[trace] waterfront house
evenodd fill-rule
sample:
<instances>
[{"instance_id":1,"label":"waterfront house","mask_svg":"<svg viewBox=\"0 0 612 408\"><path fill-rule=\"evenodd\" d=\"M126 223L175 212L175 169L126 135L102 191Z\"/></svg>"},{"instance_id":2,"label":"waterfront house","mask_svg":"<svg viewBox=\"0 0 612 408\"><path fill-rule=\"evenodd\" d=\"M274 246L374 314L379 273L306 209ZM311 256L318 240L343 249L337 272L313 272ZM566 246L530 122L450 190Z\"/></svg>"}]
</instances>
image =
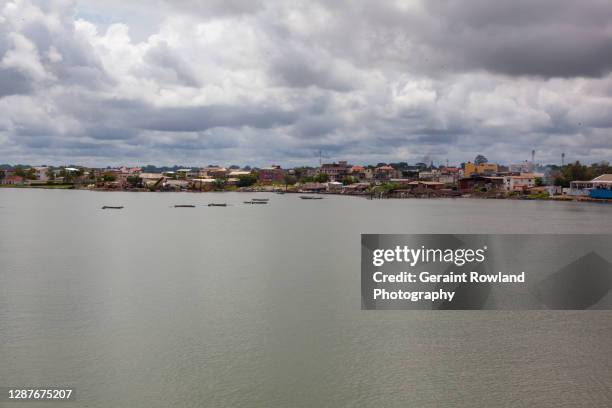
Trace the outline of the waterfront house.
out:
<instances>
[{"instance_id":1,"label":"waterfront house","mask_svg":"<svg viewBox=\"0 0 612 408\"><path fill-rule=\"evenodd\" d=\"M258 178L259 182L263 184L267 184L282 183L284 180L285 175L285 171L281 167L277 165L272 165L272 166L265 168L259 170Z\"/></svg>"},{"instance_id":2,"label":"waterfront house","mask_svg":"<svg viewBox=\"0 0 612 408\"><path fill-rule=\"evenodd\" d=\"M340 181L344 177L348 175L351 168L346 161L339 161L338 163L322 164L320 172L329 176L329 180L334 181Z\"/></svg>"},{"instance_id":3,"label":"waterfront house","mask_svg":"<svg viewBox=\"0 0 612 408\"><path fill-rule=\"evenodd\" d=\"M203 191L210 191L214 189L217 183L216 179L208 178L198 178L190 180L192 186L194 190Z\"/></svg>"},{"instance_id":4,"label":"waterfront house","mask_svg":"<svg viewBox=\"0 0 612 408\"><path fill-rule=\"evenodd\" d=\"M593 186L590 192L590 197L600 199L612 199L612 174L603 174L591 180Z\"/></svg>"},{"instance_id":5,"label":"waterfront house","mask_svg":"<svg viewBox=\"0 0 612 408\"><path fill-rule=\"evenodd\" d=\"M19 185L24 184L25 179L21 176L16 175L12 174L14 175L9 175L1 179L0 178L0 183L6 185Z\"/></svg>"},{"instance_id":6,"label":"waterfront house","mask_svg":"<svg viewBox=\"0 0 612 408\"><path fill-rule=\"evenodd\" d=\"M327 191L330 192L334 192L338 193L341 192L343 185L343 183L336 181L331 181L326 183L327 185Z\"/></svg>"},{"instance_id":7,"label":"waterfront house","mask_svg":"<svg viewBox=\"0 0 612 408\"><path fill-rule=\"evenodd\" d=\"M458 181L458 189L462 192L466 193L476 191L487 191L495 189L498 190L504 190L504 181L503 177L495 177L475 176L470 177L465 177L459 180Z\"/></svg>"},{"instance_id":8,"label":"waterfront house","mask_svg":"<svg viewBox=\"0 0 612 408\"><path fill-rule=\"evenodd\" d=\"M212 179L219 178L223 178L227 176L230 171L224 167L216 166L207 166L209 167L201 168L197 173L190 175L190 178L214 178Z\"/></svg>"},{"instance_id":9,"label":"waterfront house","mask_svg":"<svg viewBox=\"0 0 612 408\"><path fill-rule=\"evenodd\" d=\"M505 190L509 192L514 191L523 191L536 186L536 177L534 174L525 174L521 175L503 176Z\"/></svg>"},{"instance_id":10,"label":"waterfront house","mask_svg":"<svg viewBox=\"0 0 612 408\"><path fill-rule=\"evenodd\" d=\"M302 185L301 185L299 189L300 191L305 192L321 192L326 190L328 186L324 183L306 183Z\"/></svg>"},{"instance_id":11,"label":"waterfront house","mask_svg":"<svg viewBox=\"0 0 612 408\"><path fill-rule=\"evenodd\" d=\"M383 165L385 166L381 166L374 169L374 180L384 182L388 181L393 178L399 178L398 172L392 167L388 165Z\"/></svg>"}]
</instances>

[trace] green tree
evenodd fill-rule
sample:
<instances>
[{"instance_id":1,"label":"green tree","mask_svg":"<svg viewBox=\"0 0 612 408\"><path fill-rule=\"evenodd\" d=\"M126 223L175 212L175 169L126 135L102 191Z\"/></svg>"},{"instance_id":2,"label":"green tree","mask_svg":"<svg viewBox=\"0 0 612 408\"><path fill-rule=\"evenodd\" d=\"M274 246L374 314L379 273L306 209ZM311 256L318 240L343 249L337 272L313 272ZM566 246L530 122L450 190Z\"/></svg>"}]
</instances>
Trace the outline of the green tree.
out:
<instances>
[{"instance_id":1,"label":"green tree","mask_svg":"<svg viewBox=\"0 0 612 408\"><path fill-rule=\"evenodd\" d=\"M286 174L284 177L284 182L285 186L292 185L296 184L297 180L298 179L294 176L289 174Z\"/></svg>"},{"instance_id":2,"label":"green tree","mask_svg":"<svg viewBox=\"0 0 612 408\"><path fill-rule=\"evenodd\" d=\"M247 175L242 175L238 177L238 181L237 186L240 187L248 187L256 183L257 181L257 176L253 174L249 174Z\"/></svg>"},{"instance_id":3,"label":"green tree","mask_svg":"<svg viewBox=\"0 0 612 408\"><path fill-rule=\"evenodd\" d=\"M329 175L326 173L319 173L314 179L314 181L320 183L324 183L329 181Z\"/></svg>"},{"instance_id":4,"label":"green tree","mask_svg":"<svg viewBox=\"0 0 612 408\"><path fill-rule=\"evenodd\" d=\"M218 178L220 179L215 179L214 184L213 182L215 190L224 190L227 183L225 179L222 179Z\"/></svg>"},{"instance_id":5,"label":"green tree","mask_svg":"<svg viewBox=\"0 0 612 408\"><path fill-rule=\"evenodd\" d=\"M116 176L111 172L107 172L103 174L103 181L106 182L111 182L116 181Z\"/></svg>"},{"instance_id":6,"label":"green tree","mask_svg":"<svg viewBox=\"0 0 612 408\"><path fill-rule=\"evenodd\" d=\"M127 182L133 187L139 187L141 184L141 180L139 176L137 175L131 175L126 178Z\"/></svg>"},{"instance_id":7,"label":"green tree","mask_svg":"<svg viewBox=\"0 0 612 408\"><path fill-rule=\"evenodd\" d=\"M485 164L483 163L488 163L488 159L483 155L480 154L475 157L474 162L476 165Z\"/></svg>"},{"instance_id":8,"label":"green tree","mask_svg":"<svg viewBox=\"0 0 612 408\"><path fill-rule=\"evenodd\" d=\"M543 179L540 177L536 177L535 180L535 186L543 186Z\"/></svg>"},{"instance_id":9,"label":"green tree","mask_svg":"<svg viewBox=\"0 0 612 408\"><path fill-rule=\"evenodd\" d=\"M343 185L349 185L355 183L355 178L351 176L344 176L341 181Z\"/></svg>"}]
</instances>

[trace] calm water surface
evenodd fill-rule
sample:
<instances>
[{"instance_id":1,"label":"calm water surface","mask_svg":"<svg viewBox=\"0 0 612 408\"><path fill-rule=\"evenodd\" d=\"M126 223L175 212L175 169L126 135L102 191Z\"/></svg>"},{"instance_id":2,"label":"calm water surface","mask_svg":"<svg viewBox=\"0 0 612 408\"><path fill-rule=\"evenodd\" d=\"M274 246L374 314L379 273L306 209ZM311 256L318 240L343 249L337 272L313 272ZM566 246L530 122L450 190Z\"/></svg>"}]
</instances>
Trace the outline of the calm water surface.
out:
<instances>
[{"instance_id":1,"label":"calm water surface","mask_svg":"<svg viewBox=\"0 0 612 408\"><path fill-rule=\"evenodd\" d=\"M77 402L55 403L53 407L370 407L612 406L612 312L508 312L494 311L462 312L360 311L360 233L608 233L612 232L612 206L585 203L479 200L370 200L348 197L329 197L316 201L301 200L295 195L220 193L115 193L13 189L0 189L0 386L69 385L77 390ZM250 197L270 197L269 205L243 205ZM207 202L228 202L228 208L206 207ZM124 205L124 210L100 210L101 205ZM197 208L173 208L173 204L196 204Z\"/></svg>"}]
</instances>

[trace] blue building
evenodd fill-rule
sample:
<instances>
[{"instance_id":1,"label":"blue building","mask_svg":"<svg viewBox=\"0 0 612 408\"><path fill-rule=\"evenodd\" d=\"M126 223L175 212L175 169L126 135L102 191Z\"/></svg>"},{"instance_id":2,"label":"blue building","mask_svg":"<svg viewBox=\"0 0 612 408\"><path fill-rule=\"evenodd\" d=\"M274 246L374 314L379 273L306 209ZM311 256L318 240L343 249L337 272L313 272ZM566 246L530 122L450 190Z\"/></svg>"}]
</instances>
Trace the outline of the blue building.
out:
<instances>
[{"instance_id":1,"label":"blue building","mask_svg":"<svg viewBox=\"0 0 612 408\"><path fill-rule=\"evenodd\" d=\"M591 198L602 199L612 199L612 174L604 174L592 180L591 179L592 187L589 194Z\"/></svg>"}]
</instances>

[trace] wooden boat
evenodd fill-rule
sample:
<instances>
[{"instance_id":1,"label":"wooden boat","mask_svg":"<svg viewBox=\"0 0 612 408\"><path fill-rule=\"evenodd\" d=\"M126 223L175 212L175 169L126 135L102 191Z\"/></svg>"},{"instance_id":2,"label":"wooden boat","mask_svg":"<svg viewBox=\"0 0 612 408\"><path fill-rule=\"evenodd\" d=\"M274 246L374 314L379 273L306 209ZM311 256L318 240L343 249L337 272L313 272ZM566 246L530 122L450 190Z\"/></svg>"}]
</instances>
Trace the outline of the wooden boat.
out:
<instances>
[{"instance_id":1,"label":"wooden boat","mask_svg":"<svg viewBox=\"0 0 612 408\"><path fill-rule=\"evenodd\" d=\"M283 191L276 191L276 194L283 195L281 194L285 194L285 192Z\"/></svg>"},{"instance_id":2,"label":"wooden boat","mask_svg":"<svg viewBox=\"0 0 612 408\"><path fill-rule=\"evenodd\" d=\"M301 199L310 200L318 200L323 199L323 197L307 196L300 196Z\"/></svg>"},{"instance_id":3,"label":"wooden boat","mask_svg":"<svg viewBox=\"0 0 612 408\"><path fill-rule=\"evenodd\" d=\"M252 201L255 202L267 202L270 200L267 198L253 198Z\"/></svg>"},{"instance_id":4,"label":"wooden boat","mask_svg":"<svg viewBox=\"0 0 612 408\"><path fill-rule=\"evenodd\" d=\"M125 207L121 206L103 206L102 209L122 209Z\"/></svg>"},{"instance_id":5,"label":"wooden boat","mask_svg":"<svg viewBox=\"0 0 612 408\"><path fill-rule=\"evenodd\" d=\"M269 202L267 201L246 201L243 203L248 204L266 204Z\"/></svg>"},{"instance_id":6,"label":"wooden boat","mask_svg":"<svg viewBox=\"0 0 612 408\"><path fill-rule=\"evenodd\" d=\"M196 206L194 205L174 205L175 208L193 208Z\"/></svg>"},{"instance_id":7,"label":"wooden boat","mask_svg":"<svg viewBox=\"0 0 612 408\"><path fill-rule=\"evenodd\" d=\"M228 205L225 203L209 203L208 206L211 207L225 207Z\"/></svg>"}]
</instances>

